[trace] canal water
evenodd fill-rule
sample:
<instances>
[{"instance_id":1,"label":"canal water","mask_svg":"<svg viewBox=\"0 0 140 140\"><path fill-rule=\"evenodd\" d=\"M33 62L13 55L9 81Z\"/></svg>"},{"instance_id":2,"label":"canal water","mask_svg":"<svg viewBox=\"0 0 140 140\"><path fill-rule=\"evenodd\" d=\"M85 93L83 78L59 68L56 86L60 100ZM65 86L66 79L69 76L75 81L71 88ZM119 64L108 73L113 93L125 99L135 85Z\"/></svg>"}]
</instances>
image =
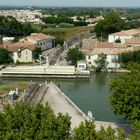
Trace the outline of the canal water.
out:
<instances>
[{"instance_id":1,"label":"canal water","mask_svg":"<svg viewBox=\"0 0 140 140\"><path fill-rule=\"evenodd\" d=\"M126 123L123 119L123 117L114 114L111 108L109 97L111 94L109 90L109 82L112 78L120 76L120 74L114 73L98 73L96 74L92 74L92 76L90 80L65 80L67 79L63 80L54 79L51 81L53 81L58 85L59 85L61 90L78 106L81 110L87 114L88 110L92 111L93 115L96 119L97 120L101 121L105 121L121 123ZM36 81L40 82L41 81L45 81L45 79L0 79L0 85L7 84L12 82L29 81Z\"/></svg>"}]
</instances>

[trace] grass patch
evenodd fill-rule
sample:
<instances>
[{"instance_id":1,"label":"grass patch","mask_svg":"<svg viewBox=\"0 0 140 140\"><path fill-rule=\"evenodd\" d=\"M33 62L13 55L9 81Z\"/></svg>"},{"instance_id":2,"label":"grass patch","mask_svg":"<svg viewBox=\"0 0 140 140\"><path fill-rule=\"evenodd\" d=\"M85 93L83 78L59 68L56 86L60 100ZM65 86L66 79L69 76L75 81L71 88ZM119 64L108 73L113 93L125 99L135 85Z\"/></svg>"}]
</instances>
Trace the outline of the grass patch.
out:
<instances>
[{"instance_id":1,"label":"grass patch","mask_svg":"<svg viewBox=\"0 0 140 140\"><path fill-rule=\"evenodd\" d=\"M14 89L19 88L19 92L23 92L25 88L26 89L28 85L28 82L13 82L15 83L11 83L4 85L0 86L0 95L4 95L9 93L11 89L12 90L16 90Z\"/></svg>"},{"instance_id":2,"label":"grass patch","mask_svg":"<svg viewBox=\"0 0 140 140\"><path fill-rule=\"evenodd\" d=\"M48 33L52 35L53 36L61 38L65 40L66 40L71 37L72 37L77 34L83 32L89 31L93 29L95 27L91 26L87 27L89 26L81 26L79 27L66 27L52 28L47 28L43 29L44 34L45 33Z\"/></svg>"}]
</instances>

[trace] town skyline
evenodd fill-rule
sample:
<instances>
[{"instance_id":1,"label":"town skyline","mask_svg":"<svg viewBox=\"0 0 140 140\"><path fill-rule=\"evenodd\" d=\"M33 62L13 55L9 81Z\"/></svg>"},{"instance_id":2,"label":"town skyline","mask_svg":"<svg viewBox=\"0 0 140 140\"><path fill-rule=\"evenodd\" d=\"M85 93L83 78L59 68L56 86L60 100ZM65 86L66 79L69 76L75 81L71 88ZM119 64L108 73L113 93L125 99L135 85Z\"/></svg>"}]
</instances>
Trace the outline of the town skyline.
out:
<instances>
[{"instance_id":1,"label":"town skyline","mask_svg":"<svg viewBox=\"0 0 140 140\"><path fill-rule=\"evenodd\" d=\"M131 0L122 0L124 1L120 0L116 1L108 0L102 0L102 2L99 2L99 0L81 0L77 1L73 0L69 1L65 0L57 1L59 0L31 0L33 1L28 0L24 1L26 0L11 0L11 1L7 3L8 2L4 0L0 0L0 6L34 6L51 7L135 7L133 8L138 7L140 7L140 1L138 0L133 1Z\"/></svg>"}]
</instances>

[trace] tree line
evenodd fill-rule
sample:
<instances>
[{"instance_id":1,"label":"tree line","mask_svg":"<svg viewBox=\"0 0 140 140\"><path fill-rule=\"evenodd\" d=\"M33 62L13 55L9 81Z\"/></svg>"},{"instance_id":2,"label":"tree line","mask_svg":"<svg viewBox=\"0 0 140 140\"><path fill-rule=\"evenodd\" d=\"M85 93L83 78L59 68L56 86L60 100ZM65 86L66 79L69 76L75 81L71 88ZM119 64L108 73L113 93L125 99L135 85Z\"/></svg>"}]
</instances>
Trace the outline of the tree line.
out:
<instances>
[{"instance_id":1,"label":"tree line","mask_svg":"<svg viewBox=\"0 0 140 140\"><path fill-rule=\"evenodd\" d=\"M62 23L69 23L70 25L79 26L87 26L88 24L88 23L82 20L78 21L74 21L69 17L60 15L60 16L55 17L57 16L45 17L43 17L42 20L44 22L47 24L57 24L58 25Z\"/></svg>"},{"instance_id":2,"label":"tree line","mask_svg":"<svg viewBox=\"0 0 140 140\"><path fill-rule=\"evenodd\" d=\"M57 117L48 105L44 106L40 104L37 104L33 106L31 106L28 104L18 104L20 103L16 104L12 107L7 105L3 111L4 112L0 112L0 139L3 140L17 140L15 139L21 140L25 139L32 140L44 140L42 139L51 140L117 140L115 139L121 140L125 140L125 136L124 132L120 129L116 129L116 130L109 127L106 130L102 127L100 131L96 131L94 123L90 121L86 121L81 123L78 127L73 130L71 130L71 124L70 119L72 118L68 115L63 115L59 113Z\"/></svg>"},{"instance_id":3,"label":"tree line","mask_svg":"<svg viewBox=\"0 0 140 140\"><path fill-rule=\"evenodd\" d=\"M0 35L3 36L16 37L30 35L31 31L32 33L32 28L30 23L22 23L17 21L14 17L10 16L4 17L5 16L0 16Z\"/></svg>"},{"instance_id":4,"label":"tree line","mask_svg":"<svg viewBox=\"0 0 140 140\"><path fill-rule=\"evenodd\" d=\"M125 20L121 19L121 17L119 13L115 12L111 12L113 11L110 12L105 15L104 14L104 19L98 22L95 27L94 30L90 31L93 32L95 32L97 36L98 37L107 38L109 34L116 32L118 32L122 30L125 30L135 28L139 28L140 22L138 21L133 22L133 21L126 22Z\"/></svg>"},{"instance_id":5,"label":"tree line","mask_svg":"<svg viewBox=\"0 0 140 140\"><path fill-rule=\"evenodd\" d=\"M132 127L135 131L135 136L130 137L135 140L138 140L140 137L140 51L133 51L135 52L124 53L119 55L119 62L123 68L124 67L131 72L122 74L121 76L117 78L117 77L110 82L110 89L112 93L110 97L112 108L115 114L123 115L125 119L131 123Z\"/></svg>"}]
</instances>

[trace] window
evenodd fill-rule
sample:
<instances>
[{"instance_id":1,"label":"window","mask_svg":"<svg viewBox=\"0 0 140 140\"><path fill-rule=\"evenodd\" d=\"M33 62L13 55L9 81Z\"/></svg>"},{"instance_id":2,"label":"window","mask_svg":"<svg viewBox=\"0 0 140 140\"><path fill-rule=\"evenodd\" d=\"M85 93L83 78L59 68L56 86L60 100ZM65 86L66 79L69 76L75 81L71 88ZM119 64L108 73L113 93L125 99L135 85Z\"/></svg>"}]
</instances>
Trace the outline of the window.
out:
<instances>
[{"instance_id":1,"label":"window","mask_svg":"<svg viewBox=\"0 0 140 140\"><path fill-rule=\"evenodd\" d=\"M89 54L88 59L91 59L91 56Z\"/></svg>"},{"instance_id":2,"label":"window","mask_svg":"<svg viewBox=\"0 0 140 140\"><path fill-rule=\"evenodd\" d=\"M132 45L128 44L127 47L132 47Z\"/></svg>"},{"instance_id":3,"label":"window","mask_svg":"<svg viewBox=\"0 0 140 140\"><path fill-rule=\"evenodd\" d=\"M26 49L26 54L27 56L28 52Z\"/></svg>"},{"instance_id":4,"label":"window","mask_svg":"<svg viewBox=\"0 0 140 140\"><path fill-rule=\"evenodd\" d=\"M88 62L89 66L91 63L92 62Z\"/></svg>"}]
</instances>

